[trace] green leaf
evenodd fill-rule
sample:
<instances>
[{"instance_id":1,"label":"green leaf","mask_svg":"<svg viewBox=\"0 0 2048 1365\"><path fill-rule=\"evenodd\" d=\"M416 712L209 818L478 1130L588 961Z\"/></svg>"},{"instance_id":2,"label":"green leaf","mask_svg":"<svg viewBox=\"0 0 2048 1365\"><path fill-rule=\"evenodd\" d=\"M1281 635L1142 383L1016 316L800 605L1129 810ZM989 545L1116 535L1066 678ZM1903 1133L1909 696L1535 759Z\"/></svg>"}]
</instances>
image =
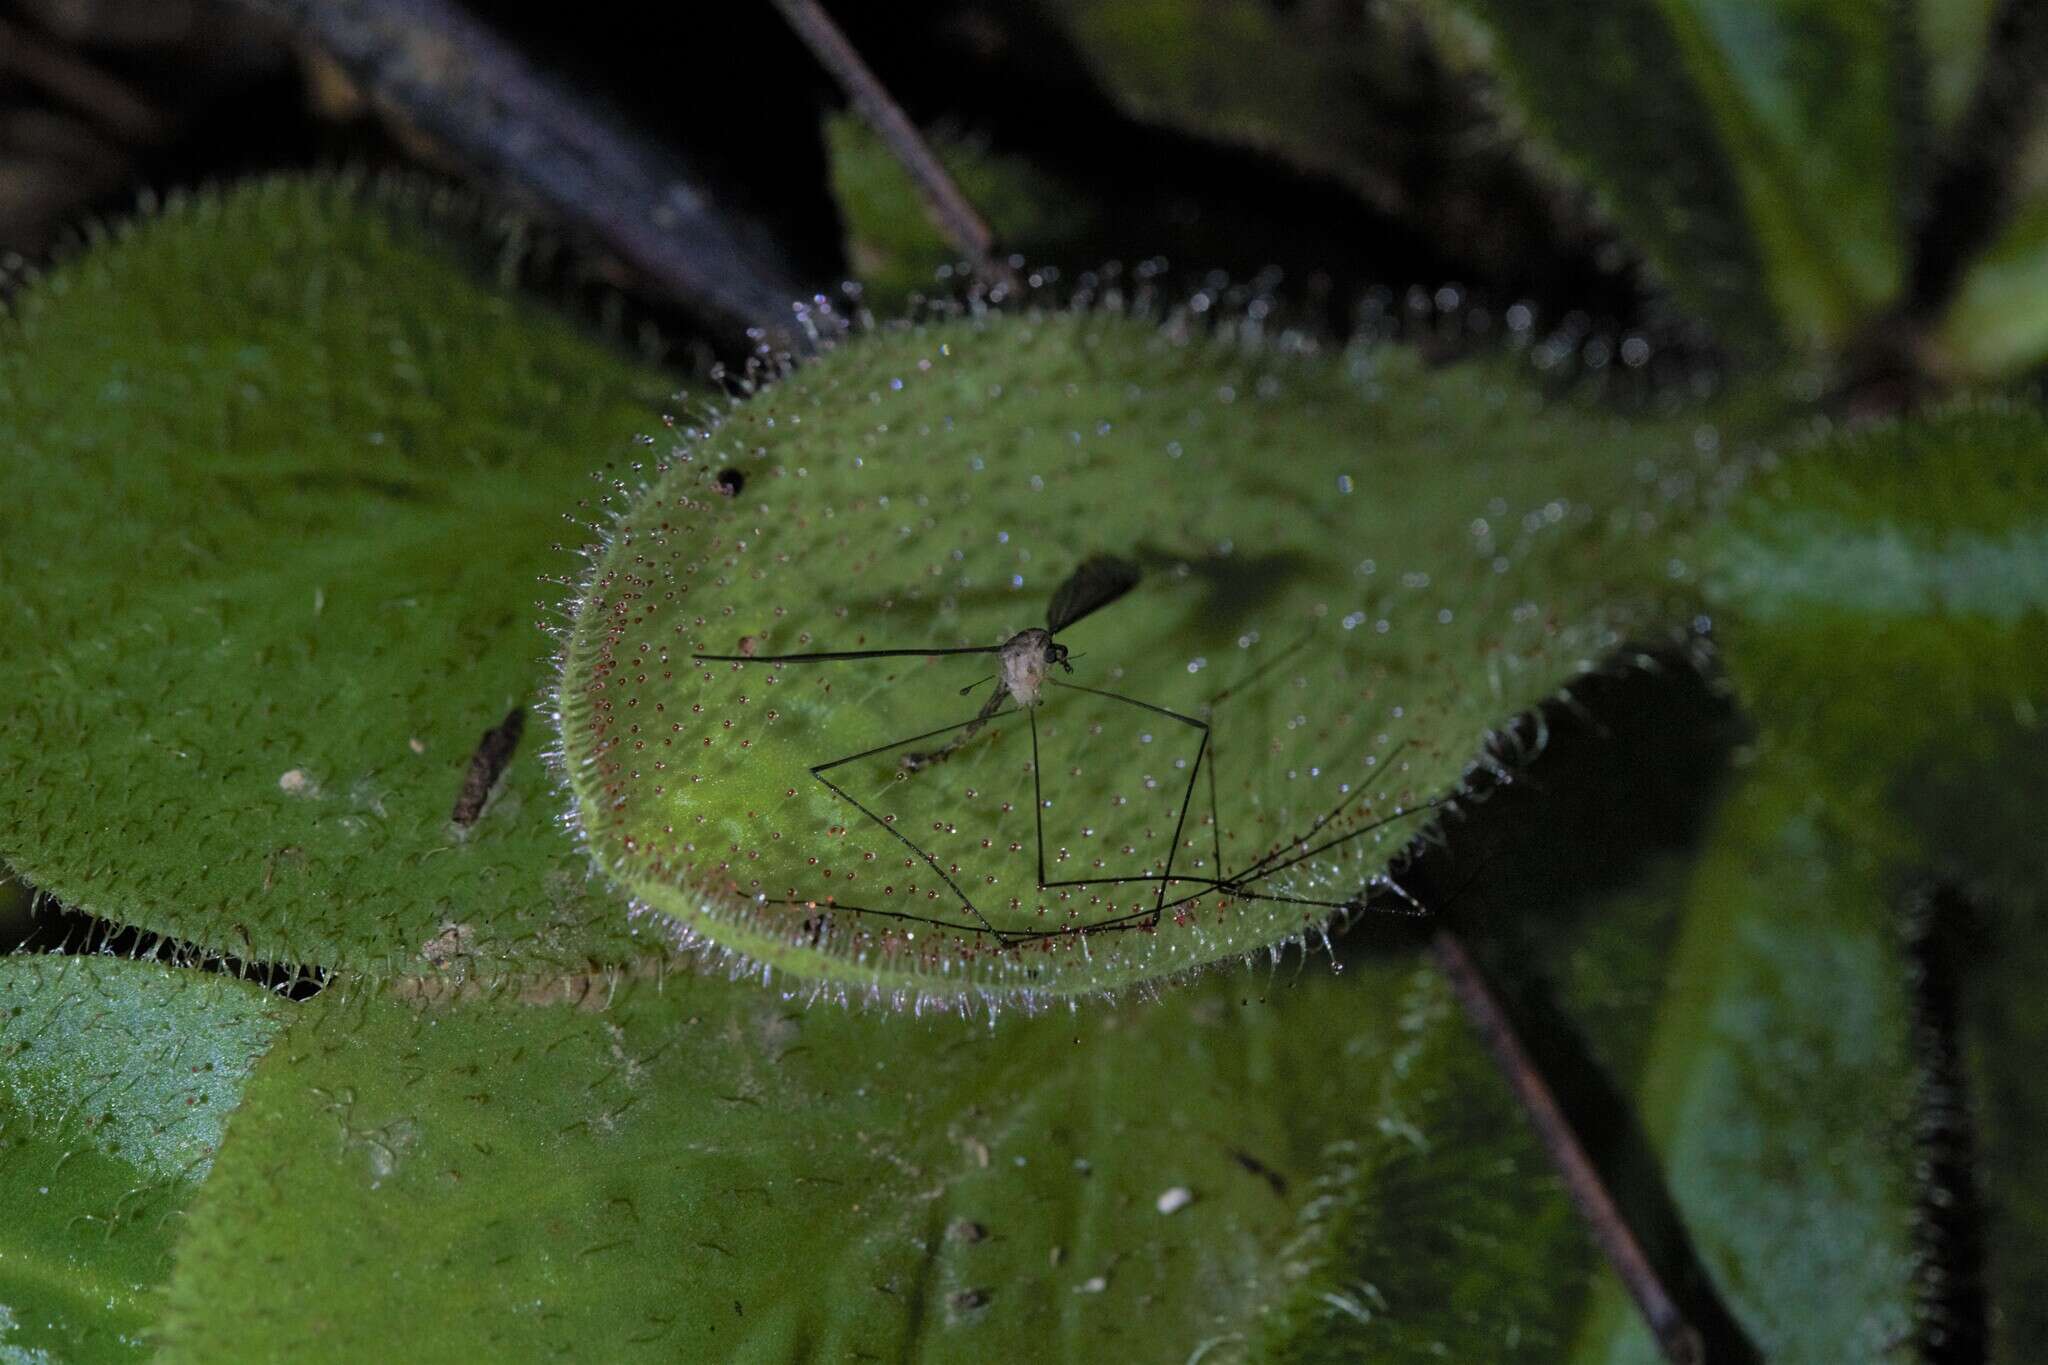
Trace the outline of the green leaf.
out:
<instances>
[{"instance_id":1,"label":"green leaf","mask_svg":"<svg viewBox=\"0 0 2048 1365\"><path fill-rule=\"evenodd\" d=\"M0 546L0 617L36 646L0 656L1 855L38 888L88 912L248 959L402 971L453 924L479 963L575 964L642 951L554 818L556 801L535 741L518 751L495 807L465 840L448 821L478 736L516 704L533 705L546 672L535 604L558 596L538 579L574 568L559 544L595 469L648 427L662 378L617 359L558 318L485 287L482 271L510 267L457 247L458 215L350 183L275 181L176 204L33 281L0 331L0 504L21 511Z\"/></svg>"},{"instance_id":2,"label":"green leaf","mask_svg":"<svg viewBox=\"0 0 2048 1365\"><path fill-rule=\"evenodd\" d=\"M165 1328L169 1360L214 1360L253 1340L280 1359L602 1356L608 1359L981 1358L1249 1359L1254 1341L1291 1355L1367 1348L1377 1360L1431 1359L1431 1339L1465 1358L1553 1360L1581 1291L1589 1253L1537 1152L1437 981L1410 963L1364 959L1279 977L1213 974L1159 1001L987 1024L795 1006L745 984L682 976L597 989L583 1005L525 1006L503 996L432 1005L334 989L311 1001L261 1067L180 1248Z\"/></svg>"},{"instance_id":3,"label":"green leaf","mask_svg":"<svg viewBox=\"0 0 2048 1365\"><path fill-rule=\"evenodd\" d=\"M2024 374L2048 360L2048 182L2018 186L2018 206L2003 230L1967 269L1931 341L1936 365L1960 379L2002 379ZM2048 181L2048 126L2036 138L2037 181Z\"/></svg>"},{"instance_id":4,"label":"green leaf","mask_svg":"<svg viewBox=\"0 0 2048 1365\"><path fill-rule=\"evenodd\" d=\"M1367 200L1388 201L1394 159L1373 138L1396 130L1396 109L1412 115L1431 98L1405 17L1395 12L1288 10L1250 0L1111 0L1055 0L1045 8L1072 38L1097 79L1143 119L1193 129L1228 142L1267 149L1292 163L1330 171L1350 182Z\"/></svg>"},{"instance_id":5,"label":"green leaf","mask_svg":"<svg viewBox=\"0 0 2048 1365\"><path fill-rule=\"evenodd\" d=\"M1911 7L1917 40L1926 66L1926 105L1931 125L1941 134L1954 133L1977 90L1986 64L1993 23L1999 11L1999 0L1916 0Z\"/></svg>"},{"instance_id":6,"label":"green leaf","mask_svg":"<svg viewBox=\"0 0 2048 1365\"><path fill-rule=\"evenodd\" d=\"M864 121L853 114L837 114L825 121L833 190L845 222L848 256L862 281L866 306L881 312L899 311L914 294L943 293L938 273L959 259L929 218L906 171ZM995 153L986 143L941 127L927 134L932 148L965 197L985 219L1003 248L1032 260L1059 259L1071 253L1062 250L1088 235L1097 216L1080 188L1050 175L1022 157Z\"/></svg>"},{"instance_id":7,"label":"green leaf","mask_svg":"<svg viewBox=\"0 0 2048 1365\"><path fill-rule=\"evenodd\" d=\"M1691 617L1678 535L1703 458L1698 419L1641 423L1535 394L1507 361L1424 369L1410 351L1378 349L1322 359L1267 345L1187 338L1114 313L1017 313L877 330L836 347L678 444L616 524L574 614L562 682L564 752L580 825L606 871L685 935L847 994L1046 998L1168 976L1303 935L1366 892L1502 724L1635 635L1652 639ZM907 772L903 757L941 743L995 695L993 654L775 663L769 657L815 651L988 649L1047 619L1046 601L1078 565L1108 553L1141 571L1135 590L1059 634L1077 658L1025 717L1012 706L949 760Z\"/></svg>"},{"instance_id":8,"label":"green leaf","mask_svg":"<svg viewBox=\"0 0 2048 1365\"><path fill-rule=\"evenodd\" d=\"M1688 1233L1726 1302L1764 1358L1775 1362L1912 1361L1912 1288L1918 1267L1911 1117L1919 1078L1907 1030L1906 975L1894 888L1858 842L1811 801L1812 774L1796 764L1773 764L1738 781L1690 863L1672 863L1594 914L1611 922L1596 932L1612 941L1675 906L1681 927L1667 951L1645 961L1580 941L1574 957L1556 945L1537 956L1559 979L1564 1008L1632 1099ZM1603 1281L1586 1320L1575 1359L1653 1362L1659 1357L1640 1317L1612 1281Z\"/></svg>"},{"instance_id":9,"label":"green leaf","mask_svg":"<svg viewBox=\"0 0 2048 1365\"><path fill-rule=\"evenodd\" d=\"M0 1359L10 1362L140 1360L180 1217L209 1170L250 1068L281 1025L288 1006L260 988L230 979L141 962L94 958L16 957L0 960L0 1187L7 1191L7 1217L0 1224Z\"/></svg>"},{"instance_id":10,"label":"green leaf","mask_svg":"<svg viewBox=\"0 0 2048 1365\"><path fill-rule=\"evenodd\" d=\"M1907 185L1897 62L1907 48L1896 7L1814 0L1636 0L1606 5L1472 1L1464 7L1482 18L1493 35L1489 53L1510 80L1531 130L1603 195L1615 220L1655 263L1681 302L1707 316L1736 349L1755 349L1770 332L1801 345L1839 344L1897 296L1903 280L1902 193Z\"/></svg>"}]
</instances>

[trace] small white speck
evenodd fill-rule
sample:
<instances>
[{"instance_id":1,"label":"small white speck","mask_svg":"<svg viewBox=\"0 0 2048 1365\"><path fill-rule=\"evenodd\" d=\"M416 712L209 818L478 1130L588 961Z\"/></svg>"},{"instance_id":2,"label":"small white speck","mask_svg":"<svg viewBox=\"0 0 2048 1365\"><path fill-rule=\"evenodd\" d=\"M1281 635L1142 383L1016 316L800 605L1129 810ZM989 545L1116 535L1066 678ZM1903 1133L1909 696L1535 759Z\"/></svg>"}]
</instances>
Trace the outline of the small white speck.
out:
<instances>
[{"instance_id":1,"label":"small white speck","mask_svg":"<svg viewBox=\"0 0 2048 1365\"><path fill-rule=\"evenodd\" d=\"M1077 1286L1074 1292L1085 1294L1095 1294L1105 1292L1107 1285L1106 1277L1098 1275L1090 1278Z\"/></svg>"},{"instance_id":2,"label":"small white speck","mask_svg":"<svg viewBox=\"0 0 2048 1365\"><path fill-rule=\"evenodd\" d=\"M1187 1187L1175 1186L1166 1190L1158 1197L1156 1204L1158 1211L1163 1215L1170 1215L1188 1206L1193 1201L1193 1194Z\"/></svg>"}]
</instances>

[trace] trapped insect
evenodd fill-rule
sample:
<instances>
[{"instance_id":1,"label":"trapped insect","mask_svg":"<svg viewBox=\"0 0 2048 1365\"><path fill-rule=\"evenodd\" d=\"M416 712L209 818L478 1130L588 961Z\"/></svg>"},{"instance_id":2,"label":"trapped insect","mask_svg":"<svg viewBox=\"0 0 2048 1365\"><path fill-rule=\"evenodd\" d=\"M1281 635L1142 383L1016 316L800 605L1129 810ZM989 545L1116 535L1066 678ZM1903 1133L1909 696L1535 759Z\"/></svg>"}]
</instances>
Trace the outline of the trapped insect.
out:
<instances>
[{"instance_id":1,"label":"trapped insect","mask_svg":"<svg viewBox=\"0 0 2048 1365\"><path fill-rule=\"evenodd\" d=\"M939 876L973 923L847 903L832 897L783 899L780 903L919 922L993 937L999 945L1012 946L1069 934L1156 927L1163 916L1213 894L1228 900L1261 900L1348 911L1366 908L1362 897L1338 899L1297 896L1259 889L1259 885L1299 864L1403 818L1438 807L1441 801L1396 811L1316 842L1357 798L1358 787L1346 782L1338 803L1310 826L1235 872L1223 872L1222 820L1217 805L1210 722L1149 701L1060 679L1054 672L1074 673L1069 649L1056 636L1129 594L1142 580L1139 566L1116 555L1098 554L1085 559L1052 593L1044 626L1021 629L996 645L838 650L763 655L756 646L733 654L694 653L696 662L742 665L832 664L905 657L994 656L999 664L992 690L974 716L809 766L809 775L900 843ZM902 750L896 766L906 779L949 759L994 721L1022 710L1030 731L1037 890L1146 884L1155 887L1149 905L1078 926L1025 930L997 927L940 859L827 774L852 764ZM1198 735L1196 751L1181 793L1163 867L1157 872L1060 878L1046 876L1043 766L1037 714L1049 687L1087 694L1170 719ZM1205 776L1208 782L1214 870L1210 875L1175 869L1195 792ZM960 688L965 696L990 678ZM911 749L943 737L934 749ZM1211 698L1212 708L1234 689ZM1386 877L1373 882L1400 890Z\"/></svg>"}]
</instances>

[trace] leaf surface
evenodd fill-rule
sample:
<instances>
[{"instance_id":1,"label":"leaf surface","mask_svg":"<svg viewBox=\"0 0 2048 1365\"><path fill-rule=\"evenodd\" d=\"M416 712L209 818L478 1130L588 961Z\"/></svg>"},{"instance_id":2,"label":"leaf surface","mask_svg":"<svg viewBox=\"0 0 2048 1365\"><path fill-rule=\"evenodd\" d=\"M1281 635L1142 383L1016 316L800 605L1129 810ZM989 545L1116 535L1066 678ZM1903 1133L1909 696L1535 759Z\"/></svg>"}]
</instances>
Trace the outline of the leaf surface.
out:
<instances>
[{"instance_id":1,"label":"leaf surface","mask_svg":"<svg viewBox=\"0 0 2048 1365\"><path fill-rule=\"evenodd\" d=\"M7 1217L0 1221L0 1361L131 1361L143 1359L180 1218L208 1173L251 1066L281 1026L289 1007L257 987L218 976L114 959L19 956L0 960L0 1189L5 1191Z\"/></svg>"},{"instance_id":2,"label":"leaf surface","mask_svg":"<svg viewBox=\"0 0 2048 1365\"><path fill-rule=\"evenodd\" d=\"M744 983L683 976L598 989L582 1006L478 998L432 1005L331 989L309 1004L262 1067L181 1247L166 1328L170 1360L210 1360L251 1341L276 1360L604 1354L609 1358L1000 1358L1249 1359L1258 1340L1376 1343L1375 1358L1428 1360L1433 1339L1486 1358L1552 1360L1582 1288L1587 1253L1581 1234L1440 984L1411 961L1356 958L1341 973L1213 974L1158 1001L987 1024L798 1007Z\"/></svg>"},{"instance_id":3,"label":"leaf surface","mask_svg":"<svg viewBox=\"0 0 2048 1365\"><path fill-rule=\"evenodd\" d=\"M25 879L74 907L239 957L362 970L401 971L452 924L479 961L577 965L636 952L623 921L554 819L554 797L535 741L515 754L495 809L465 837L448 822L478 737L515 706L535 706L546 671L536 617L573 561L558 547L595 470L654 422L660 377L618 359L541 309L495 292L453 213L346 183L276 181L179 203L36 280L0 333L0 502L21 512L0 545L0 612L32 645L0 656L9 705L0 711L0 851Z\"/></svg>"}]
</instances>

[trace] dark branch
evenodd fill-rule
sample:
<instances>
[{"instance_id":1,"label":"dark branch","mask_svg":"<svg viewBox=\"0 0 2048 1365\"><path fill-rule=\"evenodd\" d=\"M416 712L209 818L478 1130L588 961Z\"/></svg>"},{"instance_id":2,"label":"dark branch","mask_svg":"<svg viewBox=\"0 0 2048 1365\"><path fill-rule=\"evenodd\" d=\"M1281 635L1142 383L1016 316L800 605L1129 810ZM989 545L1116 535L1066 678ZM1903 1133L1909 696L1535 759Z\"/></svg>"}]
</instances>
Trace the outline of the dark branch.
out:
<instances>
[{"instance_id":1,"label":"dark branch","mask_svg":"<svg viewBox=\"0 0 2048 1365\"><path fill-rule=\"evenodd\" d=\"M840 83L857 110L910 175L937 226L950 245L968 259L979 277L992 280L1003 273L993 257L993 232L956 185L918 131L844 35L814 0L773 0L803 42Z\"/></svg>"},{"instance_id":2,"label":"dark branch","mask_svg":"<svg viewBox=\"0 0 2048 1365\"><path fill-rule=\"evenodd\" d=\"M1510 1021L1475 962L1451 929L1438 929L1431 938L1431 952L1478 1035L1509 1084L1600 1249L1637 1304L1667 1360L1677 1365L1698 1365L1706 1359L1702 1339L1677 1306Z\"/></svg>"},{"instance_id":3,"label":"dark branch","mask_svg":"<svg viewBox=\"0 0 2048 1365\"><path fill-rule=\"evenodd\" d=\"M541 206L560 221L590 235L668 298L723 324L768 329L775 344L789 345L790 302L806 292L764 228L743 219L711 189L695 167L597 112L586 100L544 78L517 50L448 0L224 0L286 23L294 36L343 68L387 112L427 138L470 173Z\"/></svg>"}]
</instances>

